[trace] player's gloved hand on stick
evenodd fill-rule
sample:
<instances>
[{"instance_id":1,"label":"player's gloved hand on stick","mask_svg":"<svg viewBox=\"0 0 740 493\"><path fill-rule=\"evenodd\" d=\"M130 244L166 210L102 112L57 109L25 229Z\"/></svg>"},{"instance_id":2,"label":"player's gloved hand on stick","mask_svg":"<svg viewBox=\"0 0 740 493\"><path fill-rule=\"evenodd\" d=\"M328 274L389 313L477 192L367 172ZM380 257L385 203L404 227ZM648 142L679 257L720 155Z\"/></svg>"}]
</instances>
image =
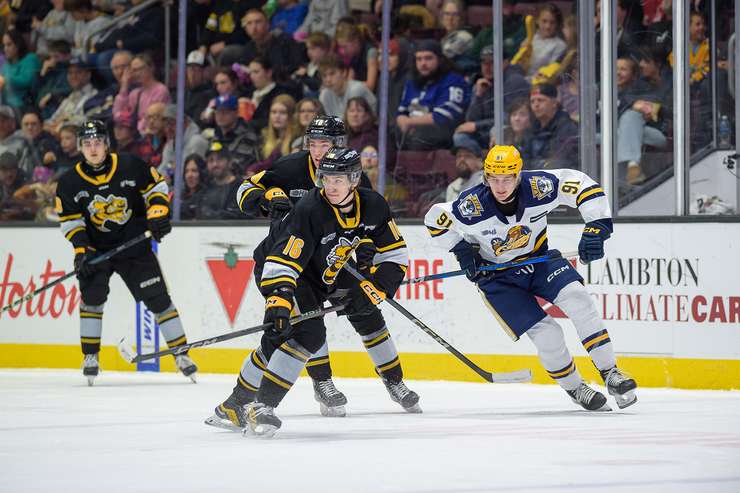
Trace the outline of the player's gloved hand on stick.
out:
<instances>
[{"instance_id":1,"label":"player's gloved hand on stick","mask_svg":"<svg viewBox=\"0 0 740 493\"><path fill-rule=\"evenodd\" d=\"M98 270L102 268L104 263L91 264L91 262L97 255L97 253L87 247L84 252L77 252L74 259L74 268L79 279L89 278L93 276Z\"/></svg>"},{"instance_id":2,"label":"player's gloved hand on stick","mask_svg":"<svg viewBox=\"0 0 740 493\"><path fill-rule=\"evenodd\" d=\"M478 271L479 267L485 264L483 260L472 245L465 240L461 240L450 250L455 256L460 265L461 269L465 271L465 274L468 279L473 282L477 282L483 278L488 273Z\"/></svg>"},{"instance_id":3,"label":"player's gloved hand on stick","mask_svg":"<svg viewBox=\"0 0 740 493\"><path fill-rule=\"evenodd\" d=\"M282 189L275 187L266 190L261 199L261 206L268 211L268 217L272 220L281 220L292 208L292 204L290 200Z\"/></svg>"},{"instance_id":4,"label":"player's gloved hand on stick","mask_svg":"<svg viewBox=\"0 0 740 493\"><path fill-rule=\"evenodd\" d=\"M604 254L604 241L610 237L611 233L611 225L600 221L587 222L584 228L579 244L578 251L581 262L588 263L603 258Z\"/></svg>"},{"instance_id":5,"label":"player's gloved hand on stick","mask_svg":"<svg viewBox=\"0 0 740 493\"><path fill-rule=\"evenodd\" d=\"M272 292L266 301L265 310L264 323L272 323L272 327L265 330L266 335L277 345L282 342L291 329L290 316L292 308L293 296L294 290L289 287L281 287Z\"/></svg>"},{"instance_id":6,"label":"player's gloved hand on stick","mask_svg":"<svg viewBox=\"0 0 740 493\"><path fill-rule=\"evenodd\" d=\"M171 232L172 228L169 217L169 207L162 205L152 205L147 211L147 220L148 228L151 233L154 240L160 243L163 237Z\"/></svg>"}]
</instances>

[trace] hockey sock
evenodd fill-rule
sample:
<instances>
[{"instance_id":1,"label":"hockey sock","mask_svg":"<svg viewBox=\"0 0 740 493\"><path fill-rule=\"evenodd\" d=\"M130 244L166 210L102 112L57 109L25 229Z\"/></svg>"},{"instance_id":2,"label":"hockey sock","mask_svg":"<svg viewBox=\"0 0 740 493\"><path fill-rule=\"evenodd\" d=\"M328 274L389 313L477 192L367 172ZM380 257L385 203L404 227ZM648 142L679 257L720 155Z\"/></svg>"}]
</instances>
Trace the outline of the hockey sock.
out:
<instances>
[{"instance_id":1,"label":"hockey sock","mask_svg":"<svg viewBox=\"0 0 740 493\"><path fill-rule=\"evenodd\" d=\"M394 343L387 328L384 325L383 328L370 334L362 336L363 343L378 372L382 377L395 382L400 381L403 377L402 369L397 351Z\"/></svg>"},{"instance_id":2,"label":"hockey sock","mask_svg":"<svg viewBox=\"0 0 740 493\"><path fill-rule=\"evenodd\" d=\"M277 407L299 376L309 358L311 353L294 340L290 339L277 348L272 355L263 376L263 380L257 395L257 401L272 407Z\"/></svg>"},{"instance_id":3,"label":"hockey sock","mask_svg":"<svg viewBox=\"0 0 740 493\"><path fill-rule=\"evenodd\" d=\"M103 309L104 305L87 305L81 302L80 307L80 332L81 346L83 354L94 354L99 353L101 344L102 324Z\"/></svg>"},{"instance_id":4,"label":"hockey sock","mask_svg":"<svg viewBox=\"0 0 740 493\"><path fill-rule=\"evenodd\" d=\"M157 322L169 348L179 346L187 343L187 341L178 312L171 303L170 306L164 311L156 314Z\"/></svg>"},{"instance_id":5,"label":"hockey sock","mask_svg":"<svg viewBox=\"0 0 740 493\"><path fill-rule=\"evenodd\" d=\"M552 378L565 390L575 390L583 381L566 346L562 329L558 323L548 315L526 332L528 336L536 346L540 360L548 375Z\"/></svg>"},{"instance_id":6,"label":"hockey sock","mask_svg":"<svg viewBox=\"0 0 740 493\"><path fill-rule=\"evenodd\" d=\"M254 395L260 387L262 382L264 370L268 367L260 347L249 355L244 361L237 380L237 385L234 390L236 394L237 386L245 391L250 392Z\"/></svg>"},{"instance_id":7,"label":"hockey sock","mask_svg":"<svg viewBox=\"0 0 740 493\"><path fill-rule=\"evenodd\" d=\"M326 341L311 357L306 364L306 371L311 378L316 381L329 380L332 376L332 371L328 354L328 346Z\"/></svg>"},{"instance_id":8,"label":"hockey sock","mask_svg":"<svg viewBox=\"0 0 740 493\"><path fill-rule=\"evenodd\" d=\"M555 300L555 304L569 317L575 326L583 345L598 370L606 370L616 366L616 360L613 347L607 331L592 299L580 283L575 282L563 287Z\"/></svg>"}]
</instances>

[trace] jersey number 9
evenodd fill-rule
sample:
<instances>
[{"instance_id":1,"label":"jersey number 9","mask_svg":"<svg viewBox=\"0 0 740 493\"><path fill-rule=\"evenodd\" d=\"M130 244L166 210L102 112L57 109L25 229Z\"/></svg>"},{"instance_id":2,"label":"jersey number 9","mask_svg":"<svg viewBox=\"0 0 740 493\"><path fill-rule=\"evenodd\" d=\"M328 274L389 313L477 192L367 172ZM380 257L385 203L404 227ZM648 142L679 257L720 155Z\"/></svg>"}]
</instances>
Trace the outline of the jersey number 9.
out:
<instances>
[{"instance_id":1,"label":"jersey number 9","mask_svg":"<svg viewBox=\"0 0 740 493\"><path fill-rule=\"evenodd\" d=\"M452 220L448 217L446 213L441 213L439 217L437 218L436 223L439 226L446 229L447 228L452 224Z\"/></svg>"}]
</instances>

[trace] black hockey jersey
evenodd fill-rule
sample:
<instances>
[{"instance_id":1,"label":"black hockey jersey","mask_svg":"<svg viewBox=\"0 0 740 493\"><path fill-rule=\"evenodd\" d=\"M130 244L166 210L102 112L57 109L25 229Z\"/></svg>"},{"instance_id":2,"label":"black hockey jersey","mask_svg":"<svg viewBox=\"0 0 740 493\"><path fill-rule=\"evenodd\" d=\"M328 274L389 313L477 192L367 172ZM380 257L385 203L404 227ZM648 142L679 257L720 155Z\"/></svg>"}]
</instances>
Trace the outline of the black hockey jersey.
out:
<instances>
[{"instance_id":1,"label":"black hockey jersey","mask_svg":"<svg viewBox=\"0 0 740 493\"><path fill-rule=\"evenodd\" d=\"M354 210L346 216L330 205L323 195L323 190L315 188L301 201L293 209L255 250L254 257L261 271L260 288L265 296L275 289L287 285L295 287L299 276L322 294L327 295L335 289L335 283L342 267L361 243L372 243L376 252L372 260L375 270L373 278L378 287L392 297L405 274L408 262L407 246L390 212L388 204L379 193L361 187L355 194Z\"/></svg>"},{"instance_id":2,"label":"black hockey jersey","mask_svg":"<svg viewBox=\"0 0 740 493\"><path fill-rule=\"evenodd\" d=\"M316 168L308 151L299 151L283 157L276 161L271 169L258 173L244 181L238 190L236 200L241 210L246 213L250 213L258 217L267 215L267 211L259 207L259 202L266 190L277 187L281 189L290 199L294 205L301 198L309 193L316 185ZM363 172L360 183L360 187L372 189L370 181Z\"/></svg>"},{"instance_id":3,"label":"black hockey jersey","mask_svg":"<svg viewBox=\"0 0 740 493\"><path fill-rule=\"evenodd\" d=\"M60 178L57 189L56 206L60 221L61 231L78 252L89 246L102 251L109 250L147 231L147 209L155 204L169 207L168 187L162 176L154 169L133 155L111 153L106 159L106 164L97 171L82 161Z\"/></svg>"}]
</instances>

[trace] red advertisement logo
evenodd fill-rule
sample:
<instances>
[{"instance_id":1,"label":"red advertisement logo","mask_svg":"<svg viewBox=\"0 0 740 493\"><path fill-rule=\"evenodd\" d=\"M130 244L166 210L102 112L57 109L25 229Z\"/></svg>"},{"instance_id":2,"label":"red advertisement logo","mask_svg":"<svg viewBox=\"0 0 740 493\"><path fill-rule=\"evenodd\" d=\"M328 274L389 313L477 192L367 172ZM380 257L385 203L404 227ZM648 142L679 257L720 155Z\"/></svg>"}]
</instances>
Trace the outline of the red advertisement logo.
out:
<instances>
[{"instance_id":1,"label":"red advertisement logo","mask_svg":"<svg viewBox=\"0 0 740 493\"><path fill-rule=\"evenodd\" d=\"M222 303L231 325L233 327L243 299L254 271L255 263L254 259L239 259L237 254L232 245L228 245L227 251L221 259L206 259L206 263Z\"/></svg>"}]
</instances>

